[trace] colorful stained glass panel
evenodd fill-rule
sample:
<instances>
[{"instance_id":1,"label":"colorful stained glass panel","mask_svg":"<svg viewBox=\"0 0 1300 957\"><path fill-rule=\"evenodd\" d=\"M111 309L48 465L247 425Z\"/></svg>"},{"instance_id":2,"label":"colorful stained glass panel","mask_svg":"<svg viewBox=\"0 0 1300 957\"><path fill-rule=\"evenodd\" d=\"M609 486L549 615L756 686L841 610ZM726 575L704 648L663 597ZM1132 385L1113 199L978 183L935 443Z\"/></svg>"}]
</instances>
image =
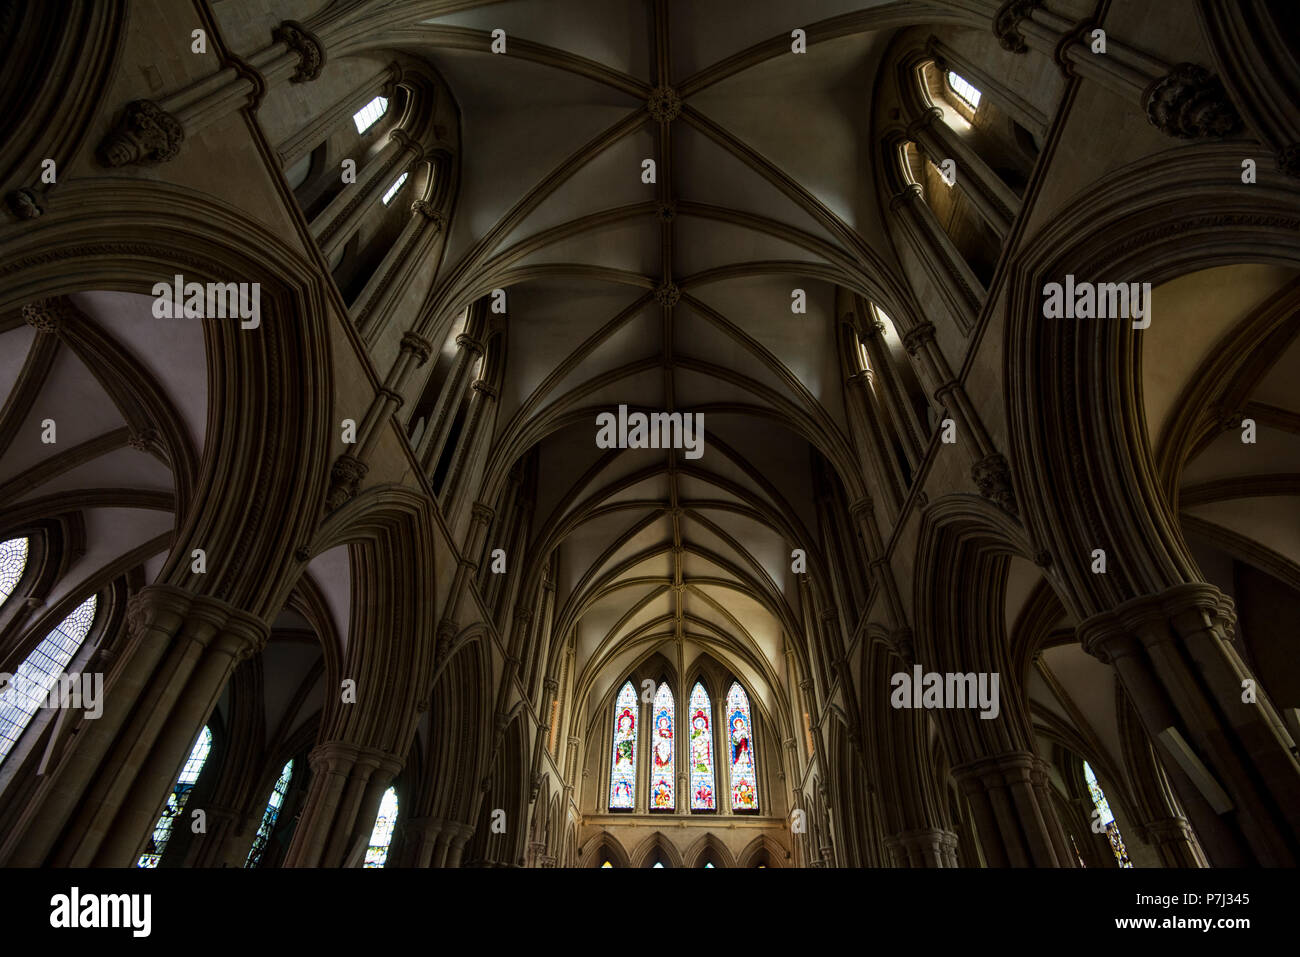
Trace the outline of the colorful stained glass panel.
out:
<instances>
[{"instance_id":1,"label":"colorful stained glass panel","mask_svg":"<svg viewBox=\"0 0 1300 957\"><path fill-rule=\"evenodd\" d=\"M674 736L675 702L671 691L666 682L659 685L653 702L652 713L651 773L649 797L651 810L671 810L675 809Z\"/></svg>"},{"instance_id":2,"label":"colorful stained glass panel","mask_svg":"<svg viewBox=\"0 0 1300 957\"><path fill-rule=\"evenodd\" d=\"M637 718L638 701L632 683L628 680L621 689L615 703L612 758L609 803L610 809L630 809L634 807L635 789Z\"/></svg>"},{"instance_id":3,"label":"colorful stained glass panel","mask_svg":"<svg viewBox=\"0 0 1300 957\"><path fill-rule=\"evenodd\" d=\"M710 699L702 684L697 682L692 689L688 706L691 810L715 810L713 744L711 721L712 712Z\"/></svg>"},{"instance_id":4,"label":"colorful stained glass panel","mask_svg":"<svg viewBox=\"0 0 1300 957\"><path fill-rule=\"evenodd\" d=\"M748 698L744 690L738 682L733 682L726 699L727 728L730 751L730 780L732 809L736 811L758 811L757 776L752 717Z\"/></svg>"}]
</instances>

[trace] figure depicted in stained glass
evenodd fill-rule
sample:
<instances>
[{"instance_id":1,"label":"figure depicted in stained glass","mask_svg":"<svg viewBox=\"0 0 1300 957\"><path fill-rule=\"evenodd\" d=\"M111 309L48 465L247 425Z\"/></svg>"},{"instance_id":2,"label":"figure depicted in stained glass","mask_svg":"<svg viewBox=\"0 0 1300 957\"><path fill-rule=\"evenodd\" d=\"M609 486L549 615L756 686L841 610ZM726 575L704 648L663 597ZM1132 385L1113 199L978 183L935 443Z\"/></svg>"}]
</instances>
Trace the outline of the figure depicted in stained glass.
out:
<instances>
[{"instance_id":1,"label":"figure depicted in stained glass","mask_svg":"<svg viewBox=\"0 0 1300 957\"><path fill-rule=\"evenodd\" d=\"M675 806L674 783L674 745L673 724L675 707L672 693L666 683L661 683L655 696L653 708L655 728L653 741L650 800L651 808L657 810L672 810Z\"/></svg>"},{"instance_id":2,"label":"figure depicted in stained glass","mask_svg":"<svg viewBox=\"0 0 1300 957\"><path fill-rule=\"evenodd\" d=\"M727 697L727 709L730 743L732 804L733 810L758 810L756 775L756 765L749 702L743 689L737 682L732 684Z\"/></svg>"},{"instance_id":3,"label":"figure depicted in stained glass","mask_svg":"<svg viewBox=\"0 0 1300 957\"><path fill-rule=\"evenodd\" d=\"M701 683L697 682L693 688L689 702L690 722L690 736L689 740L691 803L692 810L715 810L713 778L713 761L710 713L711 707L708 696Z\"/></svg>"},{"instance_id":4,"label":"figure depicted in stained glass","mask_svg":"<svg viewBox=\"0 0 1300 957\"><path fill-rule=\"evenodd\" d=\"M637 700L632 683L628 680L620 691L615 704L615 712L610 792L610 809L631 809L634 805L635 792Z\"/></svg>"}]
</instances>

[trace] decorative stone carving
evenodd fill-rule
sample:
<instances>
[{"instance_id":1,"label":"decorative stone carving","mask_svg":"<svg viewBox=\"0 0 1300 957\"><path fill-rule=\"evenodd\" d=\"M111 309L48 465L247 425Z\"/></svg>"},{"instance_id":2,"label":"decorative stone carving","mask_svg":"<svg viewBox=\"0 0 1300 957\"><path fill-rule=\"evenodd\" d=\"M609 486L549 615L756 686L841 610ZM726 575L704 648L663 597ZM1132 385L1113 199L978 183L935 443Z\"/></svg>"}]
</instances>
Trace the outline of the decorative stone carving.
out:
<instances>
[{"instance_id":1,"label":"decorative stone carving","mask_svg":"<svg viewBox=\"0 0 1300 957\"><path fill-rule=\"evenodd\" d=\"M648 111L655 120L661 122L669 122L675 119L680 115L682 107L682 100L675 90L666 86L661 86L652 90L647 102Z\"/></svg>"},{"instance_id":2,"label":"decorative stone carving","mask_svg":"<svg viewBox=\"0 0 1300 957\"><path fill-rule=\"evenodd\" d=\"M299 64L290 82L297 83L313 81L319 77L326 59L324 48L319 39L297 21L285 20L272 31L272 42L284 42L299 58Z\"/></svg>"},{"instance_id":3,"label":"decorative stone carving","mask_svg":"<svg viewBox=\"0 0 1300 957\"><path fill-rule=\"evenodd\" d=\"M1013 516L1018 515L1018 508L1011 479L1011 471L1006 458L997 452L979 460L972 466L972 476L982 496L988 499Z\"/></svg>"},{"instance_id":4,"label":"decorative stone carving","mask_svg":"<svg viewBox=\"0 0 1300 957\"><path fill-rule=\"evenodd\" d=\"M441 669L449 657L454 644L455 638L459 631L459 625L452 621L444 619L438 626L435 644L435 670Z\"/></svg>"},{"instance_id":5,"label":"decorative stone carving","mask_svg":"<svg viewBox=\"0 0 1300 957\"><path fill-rule=\"evenodd\" d=\"M333 511L350 501L358 493L361 481L368 472L368 466L363 462L349 455L342 455L336 460L331 468L330 485L326 500L327 510Z\"/></svg>"},{"instance_id":6,"label":"decorative stone carving","mask_svg":"<svg viewBox=\"0 0 1300 957\"><path fill-rule=\"evenodd\" d=\"M904 348L910 356L916 357L928 343L933 341L935 336L935 328L932 323L924 322L915 326L902 336Z\"/></svg>"},{"instance_id":7,"label":"decorative stone carving","mask_svg":"<svg viewBox=\"0 0 1300 957\"><path fill-rule=\"evenodd\" d=\"M1174 67L1168 75L1152 84L1144 94L1144 103L1149 121L1166 135L1185 139L1228 136L1240 128L1241 121L1219 78L1206 69L1191 63L1182 63Z\"/></svg>"},{"instance_id":8,"label":"decorative stone carving","mask_svg":"<svg viewBox=\"0 0 1300 957\"><path fill-rule=\"evenodd\" d=\"M663 223L671 222L675 219L676 213L676 203L669 201L665 202L659 202L656 207L656 215Z\"/></svg>"},{"instance_id":9,"label":"decorative stone carving","mask_svg":"<svg viewBox=\"0 0 1300 957\"><path fill-rule=\"evenodd\" d=\"M996 13L993 20L993 31L1003 49L1016 54L1025 54L1028 49L1024 36L1020 33L1018 28L1021 21L1030 16L1033 10L1040 5L1041 0L1008 0Z\"/></svg>"},{"instance_id":10,"label":"decorative stone carving","mask_svg":"<svg viewBox=\"0 0 1300 957\"><path fill-rule=\"evenodd\" d=\"M23 320L42 334L53 334L58 332L64 323L73 317L73 308L66 297L58 296L27 303L22 309Z\"/></svg>"},{"instance_id":11,"label":"decorative stone carving","mask_svg":"<svg viewBox=\"0 0 1300 957\"><path fill-rule=\"evenodd\" d=\"M148 428L131 432L127 440L128 447L141 452L147 452L161 440L158 431L152 428Z\"/></svg>"},{"instance_id":12,"label":"decorative stone carving","mask_svg":"<svg viewBox=\"0 0 1300 957\"><path fill-rule=\"evenodd\" d=\"M411 211L424 217L428 222L435 233L441 233L446 227L446 217L428 202L422 199L413 201L410 205Z\"/></svg>"},{"instance_id":13,"label":"decorative stone carving","mask_svg":"<svg viewBox=\"0 0 1300 957\"><path fill-rule=\"evenodd\" d=\"M661 282L656 289L654 295L656 302L663 307L672 307L680 300L680 291L677 285L671 282Z\"/></svg>"},{"instance_id":14,"label":"decorative stone carving","mask_svg":"<svg viewBox=\"0 0 1300 957\"><path fill-rule=\"evenodd\" d=\"M413 332L408 331L402 335L401 344L402 351L409 351L416 354L420 367L427 361L433 350L432 344L426 339Z\"/></svg>"},{"instance_id":15,"label":"decorative stone carving","mask_svg":"<svg viewBox=\"0 0 1300 957\"><path fill-rule=\"evenodd\" d=\"M40 217L44 211L36 195L32 190L25 188L20 188L10 192L6 197L6 204L14 216L21 220L30 220Z\"/></svg>"},{"instance_id":16,"label":"decorative stone carving","mask_svg":"<svg viewBox=\"0 0 1300 957\"><path fill-rule=\"evenodd\" d=\"M178 155L184 139L184 128L178 119L164 110L156 102L141 99L133 101L127 105L118 123L99 145L98 155L101 163L112 168L133 164L154 165L171 160Z\"/></svg>"}]
</instances>

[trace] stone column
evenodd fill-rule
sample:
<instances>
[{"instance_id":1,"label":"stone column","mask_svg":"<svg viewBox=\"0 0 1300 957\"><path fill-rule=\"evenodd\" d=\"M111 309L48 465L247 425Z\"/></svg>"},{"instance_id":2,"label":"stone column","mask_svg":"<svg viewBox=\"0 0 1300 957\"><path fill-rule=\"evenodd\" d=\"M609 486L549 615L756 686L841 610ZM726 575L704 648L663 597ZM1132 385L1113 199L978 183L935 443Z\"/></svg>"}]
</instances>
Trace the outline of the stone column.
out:
<instances>
[{"instance_id":1,"label":"stone column","mask_svg":"<svg viewBox=\"0 0 1300 957\"><path fill-rule=\"evenodd\" d=\"M378 439L380 427L391 418L404 402L402 393L411 374L426 362L433 348L430 343L414 333L408 332L402 336L399 354L358 429L357 442L335 461L331 469L330 487L326 497L326 508L332 512L357 495L362 480L368 472L367 459Z\"/></svg>"},{"instance_id":2,"label":"stone column","mask_svg":"<svg viewBox=\"0 0 1300 957\"><path fill-rule=\"evenodd\" d=\"M96 721L81 721L63 755L37 786L0 853L5 866L131 866L157 820L162 804L237 663L263 649L269 630L265 622L222 601L166 585L150 585L131 599L127 613L128 640L106 682L103 715Z\"/></svg>"},{"instance_id":3,"label":"stone column","mask_svg":"<svg viewBox=\"0 0 1300 957\"><path fill-rule=\"evenodd\" d=\"M474 826L462 823L452 822L447 825L449 831L446 856L444 866L450 868L460 868L464 849L469 839L474 834Z\"/></svg>"},{"instance_id":4,"label":"stone column","mask_svg":"<svg viewBox=\"0 0 1300 957\"><path fill-rule=\"evenodd\" d=\"M429 817L412 818L406 823L408 842L408 856L409 866L417 868L427 868L433 866L434 853L438 846L445 824L442 820Z\"/></svg>"},{"instance_id":5,"label":"stone column","mask_svg":"<svg viewBox=\"0 0 1300 957\"><path fill-rule=\"evenodd\" d=\"M127 104L116 124L97 148L100 162L111 167L135 164L150 165L165 162L179 155L185 137L242 108L257 106L267 91L287 82L308 82L318 78L326 58L326 49L343 25L339 16L314 18L312 31L294 21L284 21L272 31L272 43L246 59L230 56L220 70L160 100L136 100Z\"/></svg>"},{"instance_id":6,"label":"stone column","mask_svg":"<svg viewBox=\"0 0 1300 957\"><path fill-rule=\"evenodd\" d=\"M483 343L470 332L471 323L467 323L466 332L456 337L457 353L450 373L440 392L438 400L416 452L428 475L433 476L450 433L456 411L465 392L465 385L474 362L483 354Z\"/></svg>"},{"instance_id":7,"label":"stone column","mask_svg":"<svg viewBox=\"0 0 1300 957\"><path fill-rule=\"evenodd\" d=\"M340 741L318 744L309 754L312 778L299 823L285 861L285 867L329 867L360 866L362 860L357 854L372 831L382 797L402 765L394 756L378 750Z\"/></svg>"},{"instance_id":8,"label":"stone column","mask_svg":"<svg viewBox=\"0 0 1300 957\"><path fill-rule=\"evenodd\" d=\"M356 182L346 186L310 224L312 232L326 260L331 261L351 237L362 220L382 198L383 193L402 172L407 170L423 156L423 148L401 129L392 131L388 142L377 156L359 169Z\"/></svg>"},{"instance_id":9,"label":"stone column","mask_svg":"<svg viewBox=\"0 0 1300 957\"><path fill-rule=\"evenodd\" d=\"M927 272L963 332L969 333L983 308L986 297L985 288L925 202L919 185L911 184L891 198L890 211L899 214L897 220L918 261Z\"/></svg>"},{"instance_id":10,"label":"stone column","mask_svg":"<svg viewBox=\"0 0 1300 957\"><path fill-rule=\"evenodd\" d=\"M1094 54L1091 49L1093 22L1087 21L1076 23L1042 6L1040 0L1011 0L1001 6L993 20L993 31L1006 51L1022 54L1031 49L1053 59L1067 76L1079 76L1096 82L1146 113L1149 121L1167 135L1179 138L1218 138L1235 132L1242 123L1220 80L1206 69L1193 64L1170 65L1107 35L1105 54Z\"/></svg>"},{"instance_id":11,"label":"stone column","mask_svg":"<svg viewBox=\"0 0 1300 957\"><path fill-rule=\"evenodd\" d=\"M868 441L868 456L874 464L879 482L891 494L889 499L892 510L896 511L901 504L908 484L882 428L882 415L872 384L874 373L870 370L863 370L849 377L846 383L851 400L858 406Z\"/></svg>"},{"instance_id":12,"label":"stone column","mask_svg":"<svg viewBox=\"0 0 1300 957\"><path fill-rule=\"evenodd\" d=\"M1069 861L1061 862L1056 849L1065 846L1064 835L1052 835L1051 829L1060 823L1045 805L1033 783L1037 757L1027 751L1010 751L985 757L954 767L953 773L967 797L976 820L978 834L987 863L993 867L1051 867L1068 866Z\"/></svg>"},{"instance_id":13,"label":"stone column","mask_svg":"<svg viewBox=\"0 0 1300 957\"><path fill-rule=\"evenodd\" d=\"M1210 866L1188 821L1180 817L1172 817L1147 822L1143 825L1148 841L1155 846L1164 866L1172 868L1183 867L1196 867L1205 868Z\"/></svg>"},{"instance_id":14,"label":"stone column","mask_svg":"<svg viewBox=\"0 0 1300 957\"><path fill-rule=\"evenodd\" d=\"M955 850L957 841L955 833L939 828L925 828L902 832L885 839L886 847L890 854L892 866L907 868L939 868L956 866Z\"/></svg>"},{"instance_id":15,"label":"stone column","mask_svg":"<svg viewBox=\"0 0 1300 957\"><path fill-rule=\"evenodd\" d=\"M899 438L911 468L917 469L924 454L925 447L920 426L916 418L914 410L893 364L893 358L883 340L885 329L884 323L866 314L861 340L866 350L886 407L899 434Z\"/></svg>"},{"instance_id":16,"label":"stone column","mask_svg":"<svg viewBox=\"0 0 1300 957\"><path fill-rule=\"evenodd\" d=\"M941 110L932 107L920 118L907 127L908 134L936 165L940 166L945 159L952 158L957 164L955 187L969 199L979 215L1000 239L1005 239L1020 204L1019 198L988 166L980 156L941 120Z\"/></svg>"},{"instance_id":17,"label":"stone column","mask_svg":"<svg viewBox=\"0 0 1300 957\"><path fill-rule=\"evenodd\" d=\"M402 294L421 268L433 260L432 251L445 227L445 217L426 199L417 199L410 204L411 215L403 230L373 273L352 307L353 320L368 344L373 345L389 319L393 306L401 301Z\"/></svg>"},{"instance_id":18,"label":"stone column","mask_svg":"<svg viewBox=\"0 0 1300 957\"><path fill-rule=\"evenodd\" d=\"M452 460L442 495L445 513L449 516L453 515L474 462L479 456L485 435L484 423L487 416L494 407L499 394L498 390L482 378L472 384L472 392L463 430ZM516 555L514 560L518 561L521 556Z\"/></svg>"},{"instance_id":19,"label":"stone column","mask_svg":"<svg viewBox=\"0 0 1300 957\"><path fill-rule=\"evenodd\" d=\"M1175 586L1155 595L1135 599L1083 622L1076 631L1085 650L1114 667L1147 733L1161 753L1162 762L1207 851L1217 865L1242 857L1261 866L1295 866L1300 834L1300 763L1295 756L1295 745L1274 706L1231 643L1236 619L1231 602L1211 585L1196 583ZM1254 687L1254 701L1242 701L1246 687Z\"/></svg>"}]
</instances>

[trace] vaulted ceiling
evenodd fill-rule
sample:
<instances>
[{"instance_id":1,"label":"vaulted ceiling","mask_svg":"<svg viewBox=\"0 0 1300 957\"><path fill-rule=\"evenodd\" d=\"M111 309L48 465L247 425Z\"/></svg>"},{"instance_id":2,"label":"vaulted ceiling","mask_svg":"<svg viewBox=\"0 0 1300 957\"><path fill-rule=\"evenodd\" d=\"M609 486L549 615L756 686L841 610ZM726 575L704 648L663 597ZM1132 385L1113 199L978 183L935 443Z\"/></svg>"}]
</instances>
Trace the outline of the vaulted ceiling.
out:
<instances>
[{"instance_id":1,"label":"vaulted ceiling","mask_svg":"<svg viewBox=\"0 0 1300 957\"><path fill-rule=\"evenodd\" d=\"M405 33L445 76L461 110L461 185L436 293L448 305L495 288L508 289L508 357L490 471L499 475L534 446L540 450L533 556L559 545L556 628L576 626L579 687L598 700L639 660L659 650L683 673L706 648L746 678L768 708L781 692L785 642L803 632L797 576L791 573L791 550L818 549L814 460L825 458L853 497L865 491L848 436L836 339L837 288L889 296L895 274L870 171L869 120L872 84L894 24L843 0L790 4L753 2L612 4L591 0L544 3L505 2L439 17ZM622 403L646 410L703 412L706 453L691 461L675 450L606 452L595 447L595 416ZM791 31L833 18L834 28L818 29L807 53L792 53ZM491 32L505 30L508 56L491 54ZM792 313L793 290L806 293L807 313ZM645 160L654 160L654 183L644 182Z\"/></svg>"}]
</instances>

